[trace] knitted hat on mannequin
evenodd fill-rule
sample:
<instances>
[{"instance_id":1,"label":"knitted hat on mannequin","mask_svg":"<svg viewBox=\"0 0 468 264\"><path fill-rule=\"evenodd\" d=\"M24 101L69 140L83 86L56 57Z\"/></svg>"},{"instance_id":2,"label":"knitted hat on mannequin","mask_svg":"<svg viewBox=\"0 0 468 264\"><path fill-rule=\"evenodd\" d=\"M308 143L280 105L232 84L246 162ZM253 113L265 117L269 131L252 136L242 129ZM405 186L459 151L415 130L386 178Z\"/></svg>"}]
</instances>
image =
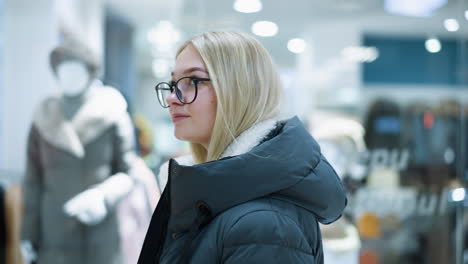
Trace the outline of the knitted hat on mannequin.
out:
<instances>
[{"instance_id":1,"label":"knitted hat on mannequin","mask_svg":"<svg viewBox=\"0 0 468 264\"><path fill-rule=\"evenodd\" d=\"M50 61L50 66L56 76L59 65L65 62L70 61L76 61L83 62L86 66L89 74L92 78L97 77L100 69L100 65L99 61L94 53L84 44L74 40L67 39L62 41L59 45L52 50L49 57Z\"/></svg>"}]
</instances>

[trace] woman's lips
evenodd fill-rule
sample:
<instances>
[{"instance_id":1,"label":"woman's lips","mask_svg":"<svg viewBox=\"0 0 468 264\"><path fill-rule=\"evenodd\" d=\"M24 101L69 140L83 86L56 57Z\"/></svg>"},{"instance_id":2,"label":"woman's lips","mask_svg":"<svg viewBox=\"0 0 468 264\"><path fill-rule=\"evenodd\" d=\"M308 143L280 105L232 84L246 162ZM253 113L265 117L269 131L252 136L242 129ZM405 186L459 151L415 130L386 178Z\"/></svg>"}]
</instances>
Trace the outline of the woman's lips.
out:
<instances>
[{"instance_id":1,"label":"woman's lips","mask_svg":"<svg viewBox=\"0 0 468 264\"><path fill-rule=\"evenodd\" d=\"M183 120L189 117L190 116L184 115L173 115L172 118L173 123L175 123Z\"/></svg>"}]
</instances>

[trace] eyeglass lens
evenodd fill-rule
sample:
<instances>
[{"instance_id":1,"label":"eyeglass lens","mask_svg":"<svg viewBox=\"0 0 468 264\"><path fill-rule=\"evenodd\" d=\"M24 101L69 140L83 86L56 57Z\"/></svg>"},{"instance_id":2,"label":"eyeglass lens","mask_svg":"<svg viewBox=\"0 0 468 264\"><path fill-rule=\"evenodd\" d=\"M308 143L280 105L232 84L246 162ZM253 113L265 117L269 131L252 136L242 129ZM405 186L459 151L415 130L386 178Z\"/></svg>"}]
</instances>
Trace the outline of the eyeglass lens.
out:
<instances>
[{"instance_id":1,"label":"eyeglass lens","mask_svg":"<svg viewBox=\"0 0 468 264\"><path fill-rule=\"evenodd\" d=\"M174 85L179 89L176 89L176 95L180 102L185 103L189 103L193 102L196 96L196 85L194 80L190 77L184 77L177 81ZM163 107L168 107L167 98L172 94L171 90L172 90L171 84L163 82L164 83L159 83L156 87L157 96L159 101Z\"/></svg>"}]
</instances>

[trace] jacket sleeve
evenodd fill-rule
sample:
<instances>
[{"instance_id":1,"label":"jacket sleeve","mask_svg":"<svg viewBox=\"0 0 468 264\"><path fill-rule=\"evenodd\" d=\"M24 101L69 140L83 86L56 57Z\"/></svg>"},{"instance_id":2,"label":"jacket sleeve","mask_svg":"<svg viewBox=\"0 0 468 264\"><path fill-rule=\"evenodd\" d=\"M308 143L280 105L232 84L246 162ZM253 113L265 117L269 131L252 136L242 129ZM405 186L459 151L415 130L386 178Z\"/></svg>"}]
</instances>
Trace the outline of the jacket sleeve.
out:
<instances>
[{"instance_id":1,"label":"jacket sleeve","mask_svg":"<svg viewBox=\"0 0 468 264\"><path fill-rule=\"evenodd\" d=\"M314 250L312 250L303 233L298 226L293 220L274 211L255 211L244 216L233 225L225 237L223 246L222 263L227 264L248 264L261 263L278 264L283 263L312 264L316 263Z\"/></svg>"},{"instance_id":2,"label":"jacket sleeve","mask_svg":"<svg viewBox=\"0 0 468 264\"><path fill-rule=\"evenodd\" d=\"M33 245L37 246L40 241L40 225L41 227L40 218L43 187L43 169L40 158L39 139L39 134L37 129L32 125L28 136L27 143L26 172L23 184L24 194L24 215L22 223L22 239L30 241Z\"/></svg>"},{"instance_id":3,"label":"jacket sleeve","mask_svg":"<svg viewBox=\"0 0 468 264\"><path fill-rule=\"evenodd\" d=\"M135 160L134 144L135 138L134 139L133 125L127 112L125 112L120 116L116 122L116 133L113 145L113 152L112 175L97 187L104 193L106 204L110 209L115 208L119 201L129 193L134 185L135 179L132 175L132 167Z\"/></svg>"}]
</instances>

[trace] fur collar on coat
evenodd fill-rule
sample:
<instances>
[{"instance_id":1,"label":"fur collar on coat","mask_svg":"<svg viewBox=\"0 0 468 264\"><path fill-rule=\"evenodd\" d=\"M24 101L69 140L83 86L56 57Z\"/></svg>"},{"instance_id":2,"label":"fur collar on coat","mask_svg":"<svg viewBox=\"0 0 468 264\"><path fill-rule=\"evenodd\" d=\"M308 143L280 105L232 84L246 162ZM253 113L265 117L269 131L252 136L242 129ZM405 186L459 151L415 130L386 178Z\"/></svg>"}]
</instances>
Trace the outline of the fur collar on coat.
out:
<instances>
[{"instance_id":1,"label":"fur collar on coat","mask_svg":"<svg viewBox=\"0 0 468 264\"><path fill-rule=\"evenodd\" d=\"M35 112L33 119L33 123L43 138L53 146L68 152L73 155L79 158L83 158L85 154L84 146L98 137L107 129L126 113L127 105L125 100L121 94L114 88L105 86L101 86L100 82L94 82L89 91L89 97L71 120L67 120L63 114L63 96L59 95L52 96L43 101Z\"/></svg>"}]
</instances>

